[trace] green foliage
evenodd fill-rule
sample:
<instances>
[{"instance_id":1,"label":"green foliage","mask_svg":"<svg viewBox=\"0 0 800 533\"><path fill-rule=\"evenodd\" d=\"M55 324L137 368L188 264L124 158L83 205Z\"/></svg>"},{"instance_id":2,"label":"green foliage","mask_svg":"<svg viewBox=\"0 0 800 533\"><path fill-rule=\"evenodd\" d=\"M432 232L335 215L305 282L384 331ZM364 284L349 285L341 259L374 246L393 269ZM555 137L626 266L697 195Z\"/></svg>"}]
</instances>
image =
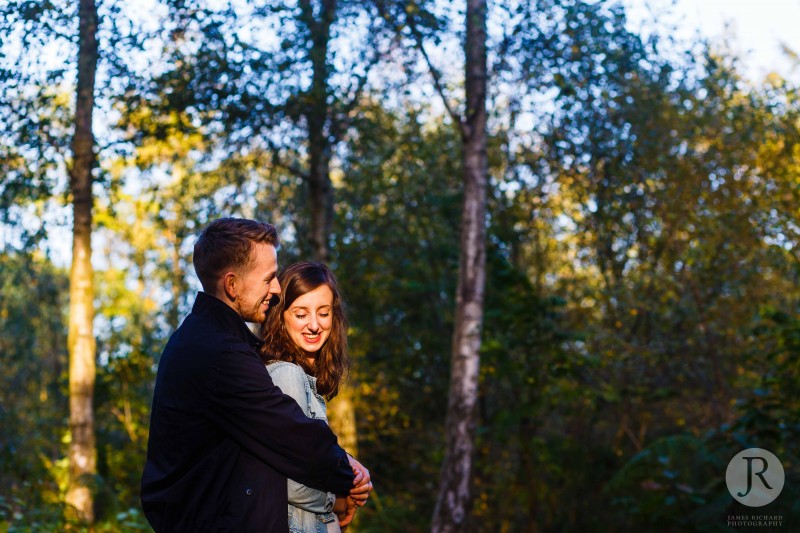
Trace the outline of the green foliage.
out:
<instances>
[{"instance_id":1,"label":"green foliage","mask_svg":"<svg viewBox=\"0 0 800 533\"><path fill-rule=\"evenodd\" d=\"M100 312L108 324L98 344L98 353L103 364L99 368L94 402L98 405L97 428L99 474L103 481L102 497L96 505L105 517L139 507L138 487L146 453L146 449L150 402L155 375L154 364L166 339L167 331L157 317L158 308L153 301L140 292L125 287L125 277L119 272L103 272L104 282L99 285L103 290Z\"/></svg>"},{"instance_id":2,"label":"green foliage","mask_svg":"<svg viewBox=\"0 0 800 533\"><path fill-rule=\"evenodd\" d=\"M495 246L489 246L488 272L481 368L480 424L478 428L478 459L476 463L475 484L476 488L474 513L478 530L491 530L500 514L505 527L514 528L522 524L540 523L543 527L555 518L549 508L558 491L548 487L549 480L560 475L558 462L554 461L553 449L565 450L569 443L557 442L561 417L574 401L567 391L574 389L581 367L587 363L564 352L559 346L575 335L564 330L563 303L559 298L539 296L525 274L513 266Z\"/></svg>"},{"instance_id":3,"label":"green foliage","mask_svg":"<svg viewBox=\"0 0 800 533\"><path fill-rule=\"evenodd\" d=\"M732 422L698 437L686 435L666 437L655 441L628 461L604 488L614 509L614 518L620 529L644 525L673 530L728 531L721 517L752 514L752 510L732 500L725 485L724 474L728 461L742 449L754 447L764 448L776 454L783 464L786 477L784 488L777 500L758 513L784 516L784 528L800 526L797 484L799 474L797 441L800 434L800 406L787 391L797 388L797 361L800 356L799 336L800 324L796 317L772 310L762 314L757 332L773 349L754 359L752 363L768 369L755 383L755 390L748 397L737 402L736 415Z\"/></svg>"},{"instance_id":4,"label":"green foliage","mask_svg":"<svg viewBox=\"0 0 800 533\"><path fill-rule=\"evenodd\" d=\"M459 142L453 129L440 124L424 129L416 116L399 117L371 104L358 119L343 170L347 178L337 193L334 264L348 307L351 326L350 343L355 362L353 377L358 386L359 449L365 464L376 465L374 472L382 507L365 510L359 527L378 528L389 522L399 529L423 530L432 513L442 449L441 435L445 411L456 270L460 197L456 194L459 172L457 160L449 155L458 151ZM397 450L403 450L403 459L398 461Z\"/></svg>"},{"instance_id":5,"label":"green foliage","mask_svg":"<svg viewBox=\"0 0 800 533\"><path fill-rule=\"evenodd\" d=\"M625 529L644 526L675 530L681 529L704 530L701 515L722 517L730 499L722 475L727 465L723 458L711 453L703 440L688 436L677 435L659 439L629 460L614 476L604 489L609 499L619 527ZM724 524L721 520L712 530L721 530Z\"/></svg>"},{"instance_id":6,"label":"green foliage","mask_svg":"<svg viewBox=\"0 0 800 533\"><path fill-rule=\"evenodd\" d=\"M0 462L0 521L31 523L59 515L61 490L53 469L65 452L62 443L67 408L66 387L66 322L63 314L68 290L68 281L65 273L39 254L5 251L0 256L0 292L3 296L0 302L0 364L4 370L0 379Z\"/></svg>"},{"instance_id":7,"label":"green foliage","mask_svg":"<svg viewBox=\"0 0 800 533\"><path fill-rule=\"evenodd\" d=\"M70 530L79 526L69 523L69 514L61 501L66 488L67 400L66 318L63 314L68 293L67 275L39 253L4 252L0 257L0 286L3 296L0 306L0 357L4 371L0 388L0 486L0 526L10 531L39 531ZM146 524L138 508L138 484L145 451L150 392L153 376L153 362L163 340L153 321L156 309L118 286L116 290L101 282L99 294L105 300L110 293L109 308L101 307L110 321L109 330L101 336L100 353L109 359L99 373L96 397L100 473L95 483L100 521L97 531L146 530ZM132 308L123 313L118 304L123 302ZM131 347L128 343L137 338L140 345Z\"/></svg>"}]
</instances>

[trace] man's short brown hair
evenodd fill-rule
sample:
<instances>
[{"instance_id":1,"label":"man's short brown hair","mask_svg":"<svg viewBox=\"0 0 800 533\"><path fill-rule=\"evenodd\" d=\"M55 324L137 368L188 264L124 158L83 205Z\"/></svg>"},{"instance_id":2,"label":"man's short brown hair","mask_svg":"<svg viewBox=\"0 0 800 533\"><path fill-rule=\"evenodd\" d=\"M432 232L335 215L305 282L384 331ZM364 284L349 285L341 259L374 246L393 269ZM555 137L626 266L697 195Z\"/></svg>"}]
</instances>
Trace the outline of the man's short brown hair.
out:
<instances>
[{"instance_id":1,"label":"man's short brown hair","mask_svg":"<svg viewBox=\"0 0 800 533\"><path fill-rule=\"evenodd\" d=\"M257 243L264 243L279 247L279 240L276 228L271 224L247 219L231 218L221 218L212 222L205 227L194 246L193 265L205 292L212 292L220 275L229 269L240 271L249 269L252 262L252 248Z\"/></svg>"}]
</instances>

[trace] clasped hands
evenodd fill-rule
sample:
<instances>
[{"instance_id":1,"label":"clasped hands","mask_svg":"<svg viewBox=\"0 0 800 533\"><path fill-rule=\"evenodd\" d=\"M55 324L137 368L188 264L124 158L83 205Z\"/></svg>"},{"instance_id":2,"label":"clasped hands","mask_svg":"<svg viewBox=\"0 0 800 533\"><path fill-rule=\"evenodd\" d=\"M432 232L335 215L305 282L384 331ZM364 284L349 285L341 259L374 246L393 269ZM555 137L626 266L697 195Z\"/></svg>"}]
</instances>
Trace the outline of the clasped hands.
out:
<instances>
[{"instance_id":1,"label":"clasped hands","mask_svg":"<svg viewBox=\"0 0 800 533\"><path fill-rule=\"evenodd\" d=\"M373 487L369 472L365 467L351 456L348 455L350 465L355 475L353 488L347 496L337 496L333 509L339 521L340 527L343 529L351 523L355 515L356 509L365 505L369 497Z\"/></svg>"}]
</instances>

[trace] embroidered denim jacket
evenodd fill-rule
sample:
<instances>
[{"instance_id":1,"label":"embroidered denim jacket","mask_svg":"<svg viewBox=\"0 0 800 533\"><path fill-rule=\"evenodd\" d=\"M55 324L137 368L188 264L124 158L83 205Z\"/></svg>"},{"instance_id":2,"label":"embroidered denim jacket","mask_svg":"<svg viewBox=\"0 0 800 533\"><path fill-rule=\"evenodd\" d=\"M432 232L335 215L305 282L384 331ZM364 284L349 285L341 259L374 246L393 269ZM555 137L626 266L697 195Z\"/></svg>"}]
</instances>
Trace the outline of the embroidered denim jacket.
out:
<instances>
[{"instance_id":1,"label":"embroidered denim jacket","mask_svg":"<svg viewBox=\"0 0 800 533\"><path fill-rule=\"evenodd\" d=\"M332 531L340 531L337 518L332 510L336 495L307 487L290 479L288 483L288 516L290 533L328 533ZM307 375L299 365L282 361L267 364L267 369L274 383L285 394L292 397L308 417L327 421L326 400L316 392L316 377Z\"/></svg>"}]
</instances>

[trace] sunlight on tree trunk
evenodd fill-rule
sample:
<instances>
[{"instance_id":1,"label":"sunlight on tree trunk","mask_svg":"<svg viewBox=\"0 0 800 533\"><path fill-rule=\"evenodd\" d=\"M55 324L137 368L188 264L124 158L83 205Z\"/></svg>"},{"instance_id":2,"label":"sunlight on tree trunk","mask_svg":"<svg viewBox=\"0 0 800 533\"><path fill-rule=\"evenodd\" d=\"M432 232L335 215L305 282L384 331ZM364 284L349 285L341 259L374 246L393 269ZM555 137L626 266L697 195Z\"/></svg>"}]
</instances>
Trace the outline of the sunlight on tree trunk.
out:
<instances>
[{"instance_id":1,"label":"sunlight on tree trunk","mask_svg":"<svg viewBox=\"0 0 800 533\"><path fill-rule=\"evenodd\" d=\"M486 244L486 216L488 171L486 128L486 23L487 9L485 0L469 0L467 5L466 68L466 116L462 124L464 143L464 195L461 226L460 253L448 407L445 426L445 456L441 474L441 483L432 522L432 532L461 532L468 524L471 473L474 452L475 418L477 399L485 282Z\"/></svg>"},{"instance_id":2,"label":"sunlight on tree trunk","mask_svg":"<svg viewBox=\"0 0 800 533\"><path fill-rule=\"evenodd\" d=\"M98 53L96 36L97 26L97 12L94 0L81 0L79 10L80 23L77 95L75 113L75 133L72 141L73 163L70 173L70 184L74 208L73 253L70 279L69 335L68 344L70 361L69 368L70 422L71 440L69 446L69 486L65 501L74 508L80 521L90 523L94 521L92 479L96 472L96 449L94 427L93 398L96 371L95 362L95 340L93 332L94 304L93 272L91 263L92 197L92 169L94 165L94 141L92 131L92 115L94 104L95 75Z\"/></svg>"},{"instance_id":3,"label":"sunlight on tree trunk","mask_svg":"<svg viewBox=\"0 0 800 533\"><path fill-rule=\"evenodd\" d=\"M358 441L354 405L354 397L353 399L354 387L345 385L340 388L339 394L330 402L328 412L330 426L338 437L339 443L346 451L357 458Z\"/></svg>"}]
</instances>

